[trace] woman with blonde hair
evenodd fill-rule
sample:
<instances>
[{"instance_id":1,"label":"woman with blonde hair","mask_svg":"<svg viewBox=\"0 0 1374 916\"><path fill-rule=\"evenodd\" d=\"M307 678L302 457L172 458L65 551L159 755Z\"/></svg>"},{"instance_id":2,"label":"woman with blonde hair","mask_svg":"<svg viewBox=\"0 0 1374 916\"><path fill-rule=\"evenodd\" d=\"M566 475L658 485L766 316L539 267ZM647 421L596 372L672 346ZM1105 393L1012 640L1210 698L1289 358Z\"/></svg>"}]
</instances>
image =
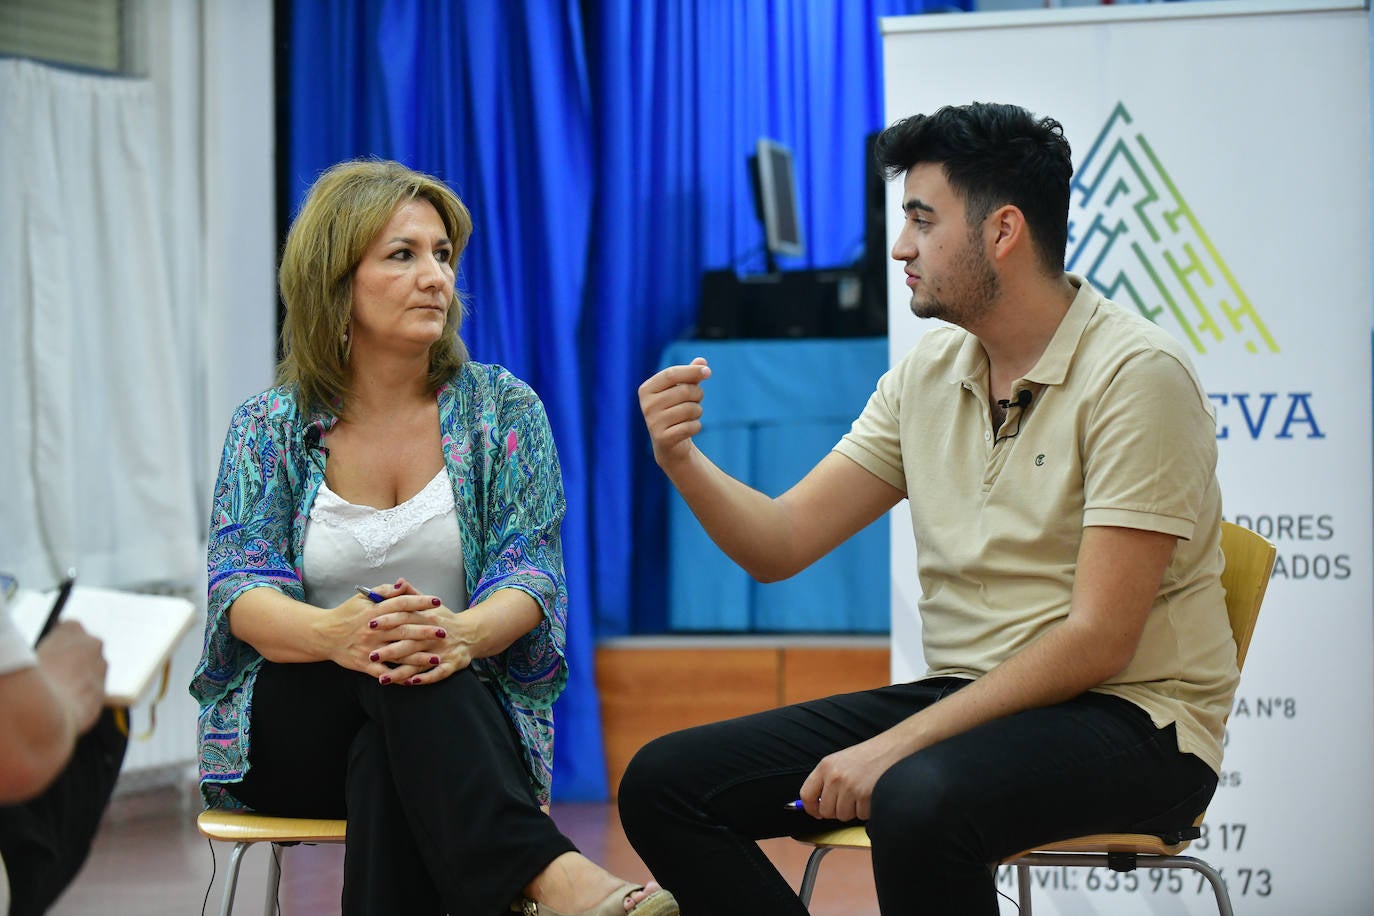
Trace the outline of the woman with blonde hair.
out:
<instances>
[{"instance_id":1,"label":"woman with blonde hair","mask_svg":"<svg viewBox=\"0 0 1374 916\"><path fill-rule=\"evenodd\" d=\"M581 855L548 816L553 734L551 707L567 680L564 646L567 606L560 538L564 499L556 451L542 404L530 388L503 368L470 361L459 334L463 306L455 290L455 269L473 227L467 209L444 183L393 162L370 160L338 164L317 179L287 237L279 277L286 313L278 385L244 402L231 420L214 494L209 541L209 600L204 653L190 688L200 703L200 785L207 804L283 815L348 818L343 913L558 914L662 916L679 912L669 892L623 882Z\"/></svg>"}]
</instances>

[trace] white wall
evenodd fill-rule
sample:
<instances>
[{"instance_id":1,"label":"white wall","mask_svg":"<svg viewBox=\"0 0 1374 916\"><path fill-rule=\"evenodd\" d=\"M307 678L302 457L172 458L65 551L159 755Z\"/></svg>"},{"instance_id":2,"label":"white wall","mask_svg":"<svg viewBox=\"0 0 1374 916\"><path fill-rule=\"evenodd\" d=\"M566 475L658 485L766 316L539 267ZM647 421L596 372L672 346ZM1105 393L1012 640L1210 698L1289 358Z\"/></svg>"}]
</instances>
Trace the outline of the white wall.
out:
<instances>
[{"instance_id":1,"label":"white wall","mask_svg":"<svg viewBox=\"0 0 1374 916\"><path fill-rule=\"evenodd\" d=\"M197 354L194 402L199 406L194 447L205 454L203 491L207 500L229 414L240 401L271 383L275 352L275 277L276 235L274 169L275 163L272 0L146 0L147 72L159 90L166 172L176 201L171 219L175 289L189 316L184 343Z\"/></svg>"},{"instance_id":2,"label":"white wall","mask_svg":"<svg viewBox=\"0 0 1374 916\"><path fill-rule=\"evenodd\" d=\"M190 354L192 421L186 435L202 517L206 517L229 415L242 400L272 383L276 336L273 36L271 0L146 0L142 49L147 74L157 88L163 166L173 203L166 222L174 295L183 322L176 331L185 352ZM197 624L176 650L166 696L158 703L158 727L149 740L131 742L121 782L121 792L159 782L195 758L195 705L186 690L200 653L203 627ZM203 606L206 585L202 566L201 580L190 585L187 593ZM135 708L135 729L145 727L147 715Z\"/></svg>"}]
</instances>

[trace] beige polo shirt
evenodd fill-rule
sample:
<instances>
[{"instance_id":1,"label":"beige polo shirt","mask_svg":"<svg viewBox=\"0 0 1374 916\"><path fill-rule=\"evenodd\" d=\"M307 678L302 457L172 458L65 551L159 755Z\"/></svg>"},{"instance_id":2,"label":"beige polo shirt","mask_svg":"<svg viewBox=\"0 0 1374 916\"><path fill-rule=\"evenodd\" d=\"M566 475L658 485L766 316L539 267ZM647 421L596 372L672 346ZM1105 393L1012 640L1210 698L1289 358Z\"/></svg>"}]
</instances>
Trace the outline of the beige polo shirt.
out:
<instances>
[{"instance_id":1,"label":"beige polo shirt","mask_svg":"<svg viewBox=\"0 0 1374 916\"><path fill-rule=\"evenodd\" d=\"M879 380L875 394L836 450L907 494L917 549L915 568L923 593L918 605L928 676L979 677L1025 647L1068 615L1082 528L1093 525L1128 527L1175 534L1179 539L1132 662L1098 691L1124 697L1147 711L1159 728L1175 722L1181 747L1219 770L1224 722L1239 678L1221 584L1220 495L1216 477L1215 416L1186 352L1173 338L1142 317L1103 298L1080 277L1068 275L1079 291L1046 350L1032 370L1013 383L1012 398L1024 387L1034 398L1023 411L1013 404L1001 429L993 430L988 407L988 363L979 340L960 328L945 326L929 331L905 357Z\"/></svg>"}]
</instances>

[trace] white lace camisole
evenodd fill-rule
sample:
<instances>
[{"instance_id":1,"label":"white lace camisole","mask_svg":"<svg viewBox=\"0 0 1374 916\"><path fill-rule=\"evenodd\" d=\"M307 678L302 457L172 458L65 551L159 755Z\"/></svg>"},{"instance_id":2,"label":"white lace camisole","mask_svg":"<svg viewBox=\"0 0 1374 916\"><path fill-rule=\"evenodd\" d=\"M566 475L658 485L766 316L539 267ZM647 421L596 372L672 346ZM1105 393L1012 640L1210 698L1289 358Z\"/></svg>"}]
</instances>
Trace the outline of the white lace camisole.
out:
<instances>
[{"instance_id":1,"label":"white lace camisole","mask_svg":"<svg viewBox=\"0 0 1374 916\"><path fill-rule=\"evenodd\" d=\"M319 607L334 607L355 594L355 586L371 587L396 581L402 576L425 594L437 596L452 610L466 609L468 599L454 496L446 469L442 469L419 493L395 507L383 509L349 503L322 483L313 502L305 530L302 560L306 603Z\"/></svg>"}]
</instances>

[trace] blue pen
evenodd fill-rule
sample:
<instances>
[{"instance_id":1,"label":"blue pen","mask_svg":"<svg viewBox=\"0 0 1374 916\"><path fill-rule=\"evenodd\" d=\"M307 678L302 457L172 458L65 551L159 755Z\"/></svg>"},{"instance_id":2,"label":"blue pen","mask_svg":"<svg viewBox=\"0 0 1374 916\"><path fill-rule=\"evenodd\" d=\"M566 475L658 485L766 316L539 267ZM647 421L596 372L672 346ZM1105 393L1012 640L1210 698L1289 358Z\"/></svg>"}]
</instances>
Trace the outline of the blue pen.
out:
<instances>
[{"instance_id":1,"label":"blue pen","mask_svg":"<svg viewBox=\"0 0 1374 916\"><path fill-rule=\"evenodd\" d=\"M355 586L356 590L363 596L367 598L374 603L379 603L385 600L384 597L373 591L362 586Z\"/></svg>"},{"instance_id":2,"label":"blue pen","mask_svg":"<svg viewBox=\"0 0 1374 916\"><path fill-rule=\"evenodd\" d=\"M804 811L806 806L802 800L798 799L784 804L784 808L787 810Z\"/></svg>"}]
</instances>

